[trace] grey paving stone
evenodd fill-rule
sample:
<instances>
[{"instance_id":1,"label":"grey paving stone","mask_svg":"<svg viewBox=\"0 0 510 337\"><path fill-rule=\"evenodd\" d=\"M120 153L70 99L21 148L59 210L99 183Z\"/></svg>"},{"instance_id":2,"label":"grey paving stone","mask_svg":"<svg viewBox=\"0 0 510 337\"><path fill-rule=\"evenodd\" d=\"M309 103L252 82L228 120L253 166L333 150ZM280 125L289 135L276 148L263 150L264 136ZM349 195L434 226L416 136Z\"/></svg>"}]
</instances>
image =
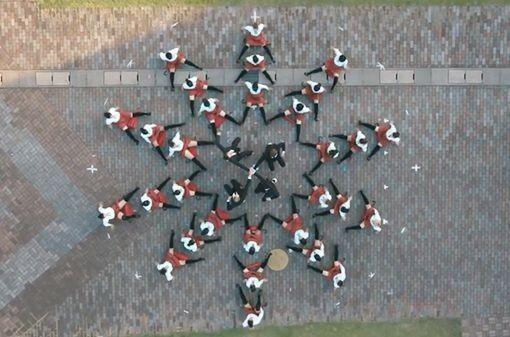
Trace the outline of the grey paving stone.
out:
<instances>
[{"instance_id":1,"label":"grey paving stone","mask_svg":"<svg viewBox=\"0 0 510 337\"><path fill-rule=\"evenodd\" d=\"M449 69L448 74L448 82L451 84L462 84L466 83L466 71L463 69Z\"/></svg>"},{"instance_id":2,"label":"grey paving stone","mask_svg":"<svg viewBox=\"0 0 510 337\"><path fill-rule=\"evenodd\" d=\"M150 87L155 86L156 82L156 71L152 70L142 69L138 70L137 71L139 75L139 85L143 87Z\"/></svg>"},{"instance_id":3,"label":"grey paving stone","mask_svg":"<svg viewBox=\"0 0 510 337\"><path fill-rule=\"evenodd\" d=\"M396 84L397 82L397 70L386 70L384 71L380 71L380 83L383 84Z\"/></svg>"},{"instance_id":4,"label":"grey paving stone","mask_svg":"<svg viewBox=\"0 0 510 337\"><path fill-rule=\"evenodd\" d=\"M448 69L431 69L431 73L430 82L432 84L439 85L443 85L448 84Z\"/></svg>"},{"instance_id":5,"label":"grey paving stone","mask_svg":"<svg viewBox=\"0 0 510 337\"><path fill-rule=\"evenodd\" d=\"M109 86L117 86L121 84L121 72L119 71L104 71L104 85Z\"/></svg>"},{"instance_id":6,"label":"grey paving stone","mask_svg":"<svg viewBox=\"0 0 510 337\"><path fill-rule=\"evenodd\" d=\"M501 73L500 82L502 85L510 85L510 69L501 69Z\"/></svg>"},{"instance_id":7,"label":"grey paving stone","mask_svg":"<svg viewBox=\"0 0 510 337\"><path fill-rule=\"evenodd\" d=\"M481 70L466 70L466 83L469 84L479 84L483 83L483 71Z\"/></svg>"},{"instance_id":8,"label":"grey paving stone","mask_svg":"<svg viewBox=\"0 0 510 337\"><path fill-rule=\"evenodd\" d=\"M399 70L397 75L398 80L396 81L401 84L414 84L415 82L415 71L413 70Z\"/></svg>"},{"instance_id":9,"label":"grey paving stone","mask_svg":"<svg viewBox=\"0 0 510 337\"><path fill-rule=\"evenodd\" d=\"M427 84L431 84L432 82L432 70L430 69L416 69L415 72L415 83L418 85Z\"/></svg>"},{"instance_id":10,"label":"grey paving stone","mask_svg":"<svg viewBox=\"0 0 510 337\"><path fill-rule=\"evenodd\" d=\"M52 85L59 86L68 86L70 83L70 72L53 72L52 75Z\"/></svg>"},{"instance_id":11,"label":"grey paving stone","mask_svg":"<svg viewBox=\"0 0 510 337\"><path fill-rule=\"evenodd\" d=\"M206 71L208 78L208 82L210 85L219 86L224 86L225 84L225 70L223 69L206 69Z\"/></svg>"},{"instance_id":12,"label":"grey paving stone","mask_svg":"<svg viewBox=\"0 0 510 337\"><path fill-rule=\"evenodd\" d=\"M125 85L138 85L139 83L139 75L138 71L122 71L120 75L121 80L120 84Z\"/></svg>"},{"instance_id":13,"label":"grey paving stone","mask_svg":"<svg viewBox=\"0 0 510 337\"><path fill-rule=\"evenodd\" d=\"M87 85L87 74L88 72L84 70L72 70L74 71L70 71L71 80L70 81L71 86L76 87L86 87Z\"/></svg>"},{"instance_id":14,"label":"grey paving stone","mask_svg":"<svg viewBox=\"0 0 510 337\"><path fill-rule=\"evenodd\" d=\"M36 72L36 85L39 86L51 86L52 84L52 72Z\"/></svg>"},{"instance_id":15,"label":"grey paving stone","mask_svg":"<svg viewBox=\"0 0 510 337\"><path fill-rule=\"evenodd\" d=\"M17 71L2 70L2 86L5 87L19 87L19 75Z\"/></svg>"},{"instance_id":16,"label":"grey paving stone","mask_svg":"<svg viewBox=\"0 0 510 337\"><path fill-rule=\"evenodd\" d=\"M486 68L484 69L483 70L483 83L489 85L498 85L500 84L501 70L499 69L494 69Z\"/></svg>"},{"instance_id":17,"label":"grey paving stone","mask_svg":"<svg viewBox=\"0 0 510 337\"><path fill-rule=\"evenodd\" d=\"M363 70L361 69L350 69L348 73L346 75L346 85L352 85L354 86L363 84Z\"/></svg>"},{"instance_id":18,"label":"grey paving stone","mask_svg":"<svg viewBox=\"0 0 510 337\"><path fill-rule=\"evenodd\" d=\"M362 74L362 81L363 85L379 85L380 83L380 75L381 71L378 69L363 69Z\"/></svg>"},{"instance_id":19,"label":"grey paving stone","mask_svg":"<svg viewBox=\"0 0 510 337\"><path fill-rule=\"evenodd\" d=\"M90 87L94 87L103 86L104 84L104 71L100 70L97 70L93 71L88 71L87 74L87 86Z\"/></svg>"}]
</instances>

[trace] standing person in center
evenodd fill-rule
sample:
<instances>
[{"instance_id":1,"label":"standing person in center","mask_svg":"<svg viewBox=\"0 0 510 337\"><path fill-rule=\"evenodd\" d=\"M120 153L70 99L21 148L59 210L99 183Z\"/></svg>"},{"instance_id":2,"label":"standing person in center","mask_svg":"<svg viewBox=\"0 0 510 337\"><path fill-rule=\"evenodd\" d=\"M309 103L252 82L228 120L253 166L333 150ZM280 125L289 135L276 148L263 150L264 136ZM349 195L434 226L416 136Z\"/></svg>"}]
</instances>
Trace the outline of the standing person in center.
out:
<instances>
[{"instance_id":1,"label":"standing person in center","mask_svg":"<svg viewBox=\"0 0 510 337\"><path fill-rule=\"evenodd\" d=\"M307 97L314 105L314 120L318 122L319 103L323 95L326 90L320 83L309 80L303 83L303 88L300 90L292 91L284 96L287 97L299 95L303 95Z\"/></svg>"},{"instance_id":2,"label":"standing person in center","mask_svg":"<svg viewBox=\"0 0 510 337\"><path fill-rule=\"evenodd\" d=\"M201 235L210 237L218 234L223 226L228 223L232 223L238 220L241 220L246 215L242 215L235 218L231 218L229 212L222 209L218 207L218 194L216 194L210 211L203 221L200 224Z\"/></svg>"},{"instance_id":3,"label":"standing person in center","mask_svg":"<svg viewBox=\"0 0 510 337\"><path fill-rule=\"evenodd\" d=\"M257 301L255 305L250 304L245 295L240 285L236 283L236 287L238 288L241 299L243 304L243 308L247 316L241 325L245 328L252 328L257 325L262 321L264 314L263 306L261 302L261 289L257 294Z\"/></svg>"},{"instance_id":4,"label":"standing person in center","mask_svg":"<svg viewBox=\"0 0 510 337\"><path fill-rule=\"evenodd\" d=\"M171 86L171 90L174 91L175 89L174 83L175 73L177 69L182 65L180 64L185 64L193 67L199 70L203 70L203 69L187 59L184 54L180 52L179 47L167 51L166 53L161 52L159 55L160 57L165 63L166 72L169 73L170 82Z\"/></svg>"},{"instance_id":5,"label":"standing person in center","mask_svg":"<svg viewBox=\"0 0 510 337\"><path fill-rule=\"evenodd\" d=\"M199 113L203 112L210 124L211 130L213 134L213 137L218 138L221 134L219 129L227 119L228 120L237 125L241 125L238 121L231 116L226 113L221 105L219 100L215 98L203 98Z\"/></svg>"},{"instance_id":6,"label":"standing person in center","mask_svg":"<svg viewBox=\"0 0 510 337\"><path fill-rule=\"evenodd\" d=\"M292 196L297 197L304 200L308 200L309 203L315 205L319 205L320 208L327 208L329 207L328 203L332 200L332 197L327 189L324 185L317 185L307 174L303 174L303 176L310 185L312 187L312 191L310 195L308 195L293 193Z\"/></svg>"},{"instance_id":7,"label":"standing person in center","mask_svg":"<svg viewBox=\"0 0 510 337\"><path fill-rule=\"evenodd\" d=\"M263 261L259 262L255 262L248 265L244 265L237 257L234 253L233 257L237 264L239 266L243 273L244 282L247 288L252 292L256 290L261 288L264 282L267 282L267 278L265 277L264 270L271 256L271 253L268 253Z\"/></svg>"},{"instance_id":8,"label":"standing person in center","mask_svg":"<svg viewBox=\"0 0 510 337\"><path fill-rule=\"evenodd\" d=\"M223 91L215 86L209 85L207 81L201 80L196 76L193 76L188 78L183 82L182 86L183 90L188 92L190 108L192 117L196 116L195 115L194 106L195 99L201 97L208 91L213 91L223 93Z\"/></svg>"},{"instance_id":9,"label":"standing person in center","mask_svg":"<svg viewBox=\"0 0 510 337\"><path fill-rule=\"evenodd\" d=\"M313 244L310 248L306 248L287 245L286 247L291 250L296 252L301 253L307 257L309 262L320 262L325 255L324 248L324 243L321 239L317 223L314 223L314 239Z\"/></svg>"},{"instance_id":10,"label":"standing person in center","mask_svg":"<svg viewBox=\"0 0 510 337\"><path fill-rule=\"evenodd\" d=\"M277 144L269 143L267 144L263 153L254 166L254 169L257 170L260 165L263 161L266 161L271 171L275 171L275 167L274 163L277 162L282 168L286 166L286 164L283 158L285 155L285 141Z\"/></svg>"},{"instance_id":11,"label":"standing person in center","mask_svg":"<svg viewBox=\"0 0 510 337\"><path fill-rule=\"evenodd\" d=\"M318 153L319 157L318 161L315 165L308 173L308 175L313 175L314 172L325 163L326 163L339 156L339 152L336 148L335 143L327 140L323 141L320 141L316 144L308 142L299 142L301 145L316 149Z\"/></svg>"},{"instance_id":12,"label":"standing person in center","mask_svg":"<svg viewBox=\"0 0 510 337\"><path fill-rule=\"evenodd\" d=\"M345 71L347 67L348 61L344 54L336 48L332 48L335 54L335 56L327 60L322 66L304 73L306 77L312 74L317 73L324 71L328 77L333 77L333 83L331 89L332 93L338 81L340 74Z\"/></svg>"},{"instance_id":13,"label":"standing person in center","mask_svg":"<svg viewBox=\"0 0 510 337\"><path fill-rule=\"evenodd\" d=\"M180 123L176 124L170 124L165 126L158 124L145 124L140 130L141 136L147 143L151 144L165 162L165 166L168 162L168 161L162 150L166 139L167 130L185 125L185 123Z\"/></svg>"},{"instance_id":14,"label":"standing person in center","mask_svg":"<svg viewBox=\"0 0 510 337\"><path fill-rule=\"evenodd\" d=\"M246 198L252 181L252 177L255 173L255 169L250 168L246 182L243 187L240 182L235 179L231 179L231 185L225 184L224 187L228 195L226 203L227 203L227 210L231 210L236 207L244 203Z\"/></svg>"},{"instance_id":15,"label":"standing person in center","mask_svg":"<svg viewBox=\"0 0 510 337\"><path fill-rule=\"evenodd\" d=\"M264 90L269 91L270 89L269 87L263 84L256 82L253 83L245 81L244 83L248 89L248 92L245 99L246 105L241 123L242 125L245 121L247 116L250 109L254 109L259 108L261 114L264 122L267 126L266 114L265 113L264 107L267 102L265 98Z\"/></svg>"}]
</instances>

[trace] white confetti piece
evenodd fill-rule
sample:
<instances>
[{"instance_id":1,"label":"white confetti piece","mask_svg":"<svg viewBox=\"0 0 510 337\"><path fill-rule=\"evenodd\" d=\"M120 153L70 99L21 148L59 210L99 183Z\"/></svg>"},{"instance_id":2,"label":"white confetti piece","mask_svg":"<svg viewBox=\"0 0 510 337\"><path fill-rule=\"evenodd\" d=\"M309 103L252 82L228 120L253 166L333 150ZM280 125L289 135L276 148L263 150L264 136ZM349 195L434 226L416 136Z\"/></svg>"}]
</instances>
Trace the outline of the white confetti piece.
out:
<instances>
[{"instance_id":1,"label":"white confetti piece","mask_svg":"<svg viewBox=\"0 0 510 337\"><path fill-rule=\"evenodd\" d=\"M135 272L135 277L137 280L142 278L142 275L138 274L138 272Z\"/></svg>"},{"instance_id":2,"label":"white confetti piece","mask_svg":"<svg viewBox=\"0 0 510 337\"><path fill-rule=\"evenodd\" d=\"M382 71L386 70L385 69L384 65L379 62L377 62L376 67L377 67Z\"/></svg>"},{"instance_id":3,"label":"white confetti piece","mask_svg":"<svg viewBox=\"0 0 510 337\"><path fill-rule=\"evenodd\" d=\"M338 26L338 28L340 31L344 31L344 28L340 26Z\"/></svg>"},{"instance_id":4,"label":"white confetti piece","mask_svg":"<svg viewBox=\"0 0 510 337\"><path fill-rule=\"evenodd\" d=\"M388 151L384 151L383 153L384 155L388 155Z\"/></svg>"},{"instance_id":5,"label":"white confetti piece","mask_svg":"<svg viewBox=\"0 0 510 337\"><path fill-rule=\"evenodd\" d=\"M406 115L409 115L409 112L406 108L405 111Z\"/></svg>"},{"instance_id":6,"label":"white confetti piece","mask_svg":"<svg viewBox=\"0 0 510 337\"><path fill-rule=\"evenodd\" d=\"M186 314L189 314L189 311L185 310L182 311Z\"/></svg>"},{"instance_id":7,"label":"white confetti piece","mask_svg":"<svg viewBox=\"0 0 510 337\"><path fill-rule=\"evenodd\" d=\"M109 98L107 97L104 102L104 106L106 107L109 100Z\"/></svg>"},{"instance_id":8,"label":"white confetti piece","mask_svg":"<svg viewBox=\"0 0 510 337\"><path fill-rule=\"evenodd\" d=\"M172 28L176 27L179 23L180 22L176 22L172 24L171 27Z\"/></svg>"},{"instance_id":9,"label":"white confetti piece","mask_svg":"<svg viewBox=\"0 0 510 337\"><path fill-rule=\"evenodd\" d=\"M412 167L410 168L416 172L422 168L416 164Z\"/></svg>"},{"instance_id":10,"label":"white confetti piece","mask_svg":"<svg viewBox=\"0 0 510 337\"><path fill-rule=\"evenodd\" d=\"M128 62L127 67L128 68L132 68L132 67L134 63L134 61L132 59Z\"/></svg>"},{"instance_id":11,"label":"white confetti piece","mask_svg":"<svg viewBox=\"0 0 510 337\"><path fill-rule=\"evenodd\" d=\"M91 174L94 174L96 170L97 171L99 170L93 166L95 165L92 165L85 170L87 170L91 172Z\"/></svg>"},{"instance_id":12,"label":"white confetti piece","mask_svg":"<svg viewBox=\"0 0 510 337\"><path fill-rule=\"evenodd\" d=\"M369 273L369 275L368 275L371 280L375 275L375 273Z\"/></svg>"},{"instance_id":13,"label":"white confetti piece","mask_svg":"<svg viewBox=\"0 0 510 337\"><path fill-rule=\"evenodd\" d=\"M383 225L385 225L389 222L385 219L382 220Z\"/></svg>"},{"instance_id":14,"label":"white confetti piece","mask_svg":"<svg viewBox=\"0 0 510 337\"><path fill-rule=\"evenodd\" d=\"M110 241L111 237L109 233L108 234L107 232L107 237Z\"/></svg>"},{"instance_id":15,"label":"white confetti piece","mask_svg":"<svg viewBox=\"0 0 510 337\"><path fill-rule=\"evenodd\" d=\"M400 232L401 232L402 235L406 230L406 227L403 227Z\"/></svg>"},{"instance_id":16,"label":"white confetti piece","mask_svg":"<svg viewBox=\"0 0 510 337\"><path fill-rule=\"evenodd\" d=\"M389 187L390 186L384 185L383 186L384 190L387 190Z\"/></svg>"}]
</instances>

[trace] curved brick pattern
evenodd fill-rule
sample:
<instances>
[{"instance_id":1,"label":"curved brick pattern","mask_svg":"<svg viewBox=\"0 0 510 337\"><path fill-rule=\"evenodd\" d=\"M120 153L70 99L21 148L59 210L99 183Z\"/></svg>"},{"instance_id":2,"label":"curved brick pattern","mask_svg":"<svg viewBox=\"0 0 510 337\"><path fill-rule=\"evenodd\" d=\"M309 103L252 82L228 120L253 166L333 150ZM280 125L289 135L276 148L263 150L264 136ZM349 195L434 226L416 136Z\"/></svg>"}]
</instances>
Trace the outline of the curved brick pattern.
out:
<instances>
[{"instance_id":1,"label":"curved brick pattern","mask_svg":"<svg viewBox=\"0 0 510 337\"><path fill-rule=\"evenodd\" d=\"M348 281L345 288L335 293L316 275L305 271L303 258L292 253L289 268L280 273L272 272L264 295L269 305L266 324L289 324L298 322L348 319L383 320L424 316L454 316L475 317L510 311L506 300L510 295L504 285L510 275L505 255L508 248L507 220L510 214L505 202L509 197L508 180L508 144L497 141L508 137L506 108L510 102L503 88L391 88L343 87L340 94L325 96L320 123L306 122L302 136L305 141L336 131L348 132L359 118L371 121L387 116L395 120L403 135L402 147L389 149L387 157L381 153L368 163L359 155L342 167L326 166L313 177L319 182L333 176L341 188L352 193L362 188L375 200L389 224L381 234L343 233L341 224L331 218L318 220L327 238L328 262L333 242L338 242L347 259ZM45 329L54 329L57 320L60 335L84 331L104 336L138 332L218 329L240 324L241 312L233 284L241 278L230 257L233 251L246 258L240 248L241 225L225 228L223 242L207 247L203 254L210 263L201 267L196 265L178 272L175 281L170 286L154 270L154 264L164 251L170 227L179 230L186 226L194 208L204 215L211 203L196 200L185 204L180 212L156 212L135 223L118 226L108 241L104 230L98 230L59 261L3 311L3 321L19 318L27 325L47 313ZM159 88L131 88L87 89L39 89L38 91L87 145L119 183L116 189L125 191L134 185L148 186L161 180L168 174L178 177L189 173L195 168L176 157L166 169L155 154L142 144L137 148L124 135L101 126L104 100L153 111L152 120L164 122L188 121L182 132L196 135L201 139L211 139L203 118L191 121L184 95ZM308 190L299 173L311 165L316 154L293 143L293 129L281 120L264 129L259 115L254 113L240 130L226 123L223 138L230 139L241 132L245 135L243 142L259 153L267 141L285 140L288 144L288 168L276 171L282 194ZM224 192L219 187L231 177L243 178L239 170L224 164L213 147L199 150L203 160L211 169L196 180L204 189ZM290 211L286 197L267 205L251 195L248 200L250 218L255 220L268 210L283 217ZM268 224L265 251L285 245L288 239L281 229ZM232 88L222 98L227 109L240 117L242 91ZM268 116L287 103L280 98L289 88L279 88L270 93ZM357 196L346 224L355 224L362 211L361 199ZM309 224L313 209L299 202ZM63 275L66 281L55 290L56 276ZM415 163L422 167L418 174L410 169ZM135 271L142 275L142 280L135 280ZM439 134L439 141L431 140Z\"/></svg>"},{"instance_id":2,"label":"curved brick pattern","mask_svg":"<svg viewBox=\"0 0 510 337\"><path fill-rule=\"evenodd\" d=\"M510 62L510 41L507 33L510 28L510 10L509 6L463 7L360 7L300 7L258 8L257 12L268 26L268 32L279 67L312 67L325 60L330 46L336 45L349 56L351 67L374 67L377 61L389 67L459 67L508 66ZM4 23L0 32L0 40L7 41L1 47L0 69L99 69L118 68L133 60L135 67L148 68L162 67L156 56L156 52L174 45L182 45L189 58L206 67L228 67L233 65L241 46L240 28L249 22L253 9L234 7L153 8L38 10L35 2L0 2L0 22ZM171 28L174 22L179 22L178 26ZM337 26L341 26L346 30L340 31ZM300 41L291 45L290 41ZM207 46L205 53L202 46Z\"/></svg>"}]
</instances>

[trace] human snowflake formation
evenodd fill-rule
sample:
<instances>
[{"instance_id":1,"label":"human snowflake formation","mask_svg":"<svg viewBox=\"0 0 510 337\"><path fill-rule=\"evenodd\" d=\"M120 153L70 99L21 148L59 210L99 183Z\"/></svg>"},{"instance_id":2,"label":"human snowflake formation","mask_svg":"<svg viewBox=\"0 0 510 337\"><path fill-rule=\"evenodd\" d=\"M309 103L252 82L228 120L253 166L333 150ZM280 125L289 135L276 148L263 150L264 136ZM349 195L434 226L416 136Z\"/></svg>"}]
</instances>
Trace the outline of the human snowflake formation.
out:
<instances>
[{"instance_id":1,"label":"human snowflake formation","mask_svg":"<svg viewBox=\"0 0 510 337\"><path fill-rule=\"evenodd\" d=\"M207 244L221 240L220 231L225 224L243 220L245 229L242 240L244 250L250 255L258 254L264 242L262 228L266 220L270 219L281 225L291 236L292 244L286 248L307 256L309 269L323 275L337 288L341 287L346 277L343 258L339 256L338 246L334 245L334 263L325 270L316 266L324 256L325 245L321 238L318 226L314 224L312 239L295 202L295 198L303 199L323 210L316 213L312 217L333 215L345 220L349 211L352 196L340 192L331 178L328 182L335 196L332 196L327 187L314 182L311 175L325 163L335 160L339 164L358 152L368 152L368 139L359 128L348 134L334 134L328 136L348 142L349 150L340 158L334 142L327 140L312 143L300 141L301 127L308 113L314 111L314 121L318 120L319 104L326 90L321 84L310 80L304 82L302 88L288 93L284 97L292 97L292 104L268 120L264 108L266 103L265 92L271 88L263 84L247 82L246 105L241 122L225 112L219 100L215 98L206 98L207 91L224 92L218 88L208 84L207 80L195 76L185 79L182 87L188 94L191 113L194 117L196 98L202 98L199 113L203 113L209 122L214 141L197 140L177 131L170 140L167 136L168 130L185 125L182 123L166 125L146 124L139 129L141 138L151 144L166 164L168 160L164 150L168 147L169 157L179 154L194 163L199 169L190 175L172 182L172 194L180 204L186 199L198 196L213 197L212 208L196 229L196 211L192 216L188 230L179 238L184 250L177 250L174 245L175 231L171 231L168 249L162 262L157 264L157 269L169 282L174 278L173 271L190 264L200 262L204 258L192 258L192 254ZM306 194L293 193L290 197L292 213L283 220L269 213L265 214L257 225L250 222L247 213L237 217L230 216L230 211L244 202L254 175L259 180L254 193L261 193L264 202L280 197L274 180L269 180L256 172L265 160L272 172L276 163L284 167L285 143L269 144L255 165L248 167L241 161L251 155L252 151L243 151L239 148L240 138L236 138L228 147L220 143L220 128L225 121L240 125L244 123L250 109L258 109L266 125L281 117L296 128L296 142L317 151L319 159L312 169L303 176L310 186L310 192ZM199 174L207 169L198 158L198 147L216 145L222 152L225 160L248 172L247 182L243 185L235 180L225 187L228 195L226 211L218 207L218 194L203 191L193 180ZM243 327L254 327L260 323L264 314L261 298L262 286L267 281L264 271L271 257L271 252L263 260L245 265L237 256L233 256L242 273L244 286L255 296L250 301L240 285L236 284L247 317L243 322ZM110 227L113 220L126 220L139 217L130 200L140 188L137 187L106 208L101 203L98 209L104 226ZM103 114L109 127L115 125L137 144L138 140L134 134L140 117L149 116L150 112L130 112L114 107ZM149 212L156 209L179 209L180 206L172 204L163 190L172 178L168 178L157 186L146 189L140 199L142 207ZM393 143L399 145L400 135L393 123L386 120L381 124L370 124L359 121L359 125L375 132L377 143L368 156L368 160L381 148ZM238 58L239 62L249 48L261 46L273 63L275 62L263 30L264 24L255 22L243 28L246 32L244 45ZM328 77L333 77L332 92L339 77L347 68L348 60L338 49L334 48L334 56L315 69L306 72L305 76L324 71ZM159 55L166 65L165 73L169 75L171 91L175 90L174 81L175 72L182 64L203 70L185 56L177 47ZM362 191L359 191L366 208L359 225L347 227L345 231L369 228L379 232L381 228L381 216ZM275 83L266 69L268 64L264 56L255 53L244 58L243 69L234 82L237 82L250 72L261 72L271 83ZM295 97L303 96L313 104L312 109Z\"/></svg>"}]
</instances>

